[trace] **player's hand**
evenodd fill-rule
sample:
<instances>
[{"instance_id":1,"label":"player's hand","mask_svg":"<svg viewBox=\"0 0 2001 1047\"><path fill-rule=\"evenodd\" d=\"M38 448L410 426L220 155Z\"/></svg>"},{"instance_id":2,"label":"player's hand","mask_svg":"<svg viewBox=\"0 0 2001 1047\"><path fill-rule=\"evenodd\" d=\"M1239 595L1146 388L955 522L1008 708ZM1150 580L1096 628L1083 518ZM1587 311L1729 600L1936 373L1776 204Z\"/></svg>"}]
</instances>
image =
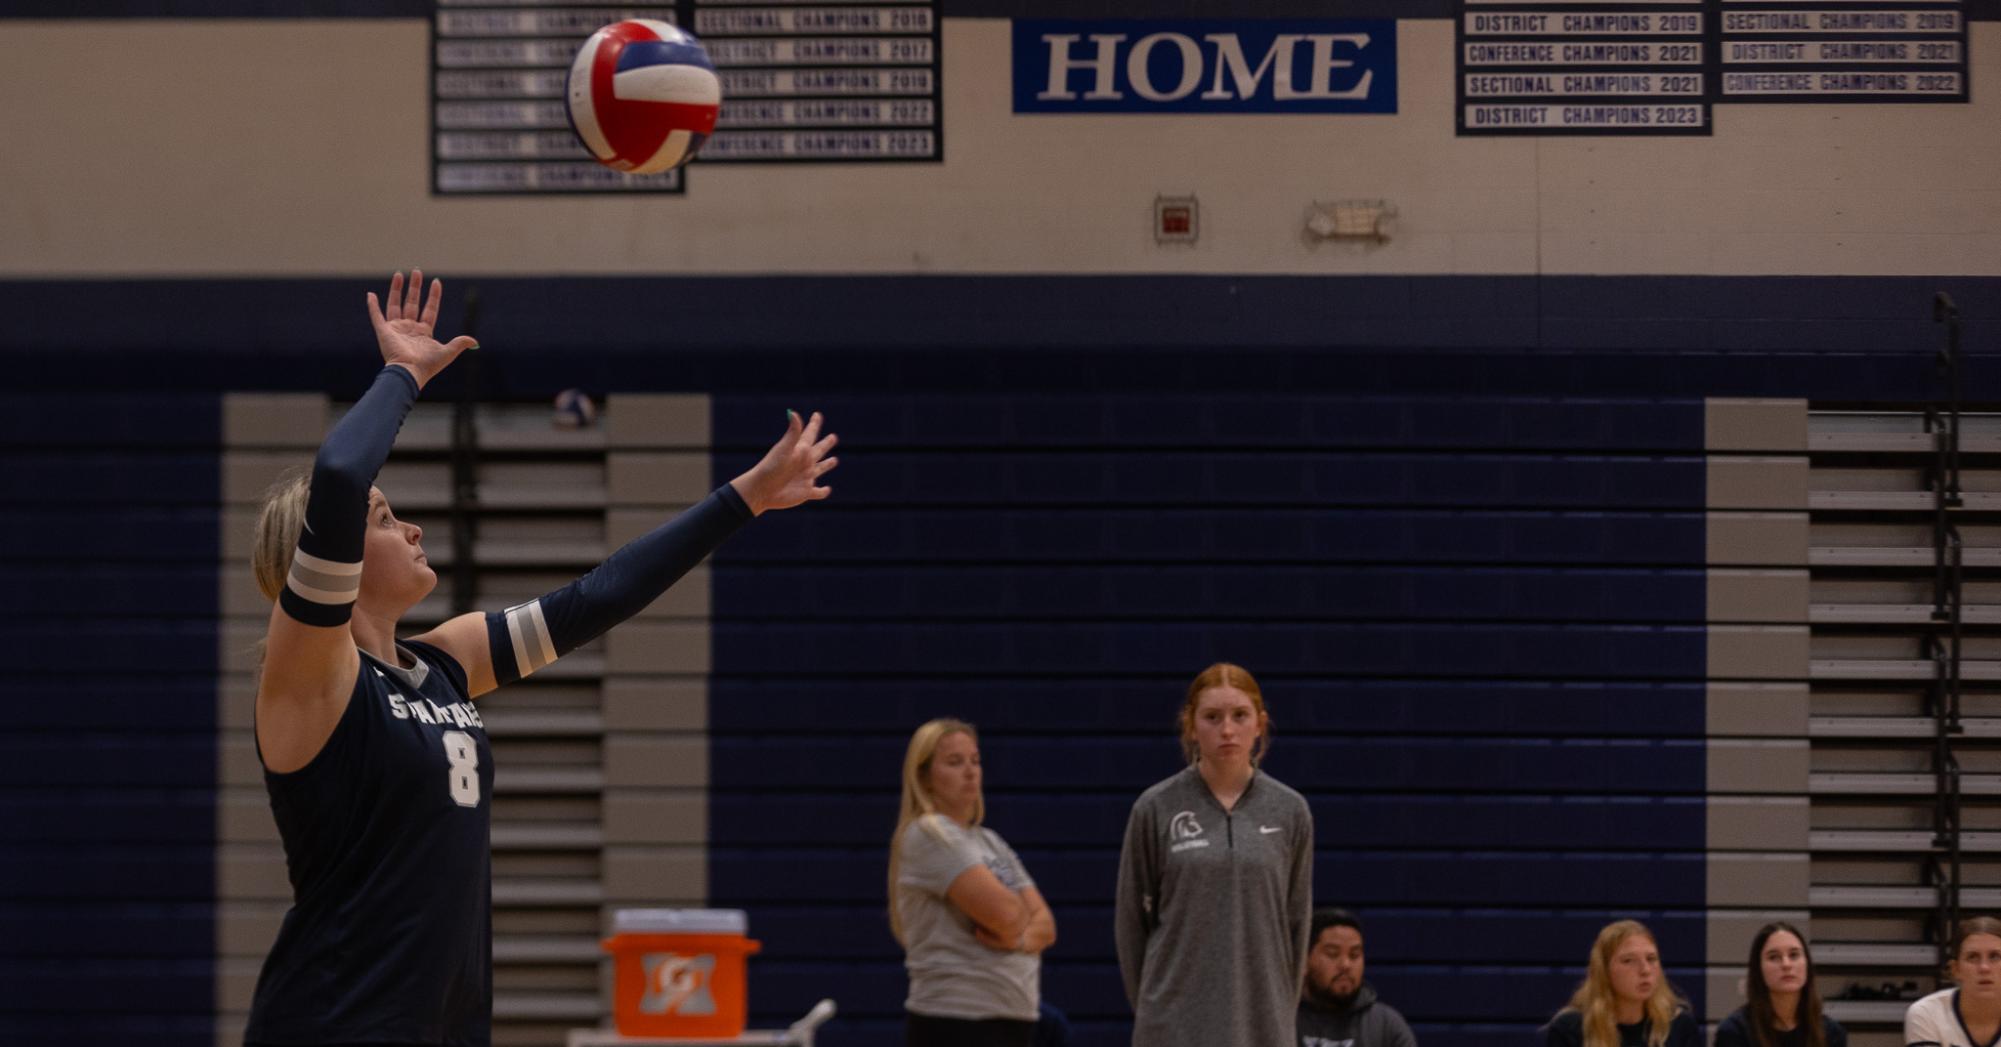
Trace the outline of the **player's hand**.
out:
<instances>
[{"instance_id":1,"label":"player's hand","mask_svg":"<svg viewBox=\"0 0 2001 1047\"><path fill-rule=\"evenodd\" d=\"M467 349L477 348L477 342L469 336L460 336L445 344L436 341L432 335L442 302L442 281L433 280L427 299L423 301L423 276L421 270L412 269L406 290L404 274L399 271L392 277L385 307L372 292L366 296L370 317L385 364L405 366L412 373L421 388Z\"/></svg>"},{"instance_id":2,"label":"player's hand","mask_svg":"<svg viewBox=\"0 0 2001 1047\"><path fill-rule=\"evenodd\" d=\"M839 440L833 433L820 436L824 417L817 411L804 424L796 412L788 411L788 430L757 464L733 481L732 485L754 514L793 507L808 501L825 499L831 495L832 488L818 483L819 479L838 465L839 459L828 455Z\"/></svg>"}]
</instances>

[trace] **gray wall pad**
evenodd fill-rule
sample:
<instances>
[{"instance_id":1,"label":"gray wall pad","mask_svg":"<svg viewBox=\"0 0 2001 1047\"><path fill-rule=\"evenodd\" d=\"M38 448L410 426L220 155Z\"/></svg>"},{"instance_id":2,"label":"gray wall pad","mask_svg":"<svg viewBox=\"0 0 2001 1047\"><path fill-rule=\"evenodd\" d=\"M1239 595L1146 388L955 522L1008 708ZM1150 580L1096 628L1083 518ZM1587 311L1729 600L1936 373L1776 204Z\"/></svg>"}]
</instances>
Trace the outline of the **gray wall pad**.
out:
<instances>
[{"instance_id":1,"label":"gray wall pad","mask_svg":"<svg viewBox=\"0 0 2001 1047\"><path fill-rule=\"evenodd\" d=\"M1804 400L1711 400L1705 404L1705 440L1708 457L1707 609L1708 631L1706 953L1703 1018L1713 1023L1742 1004L1743 958L1758 927L1779 918L1807 929L1810 874L1809 750L1808 731L1810 648L1809 515L1808 409Z\"/></svg>"}]
</instances>

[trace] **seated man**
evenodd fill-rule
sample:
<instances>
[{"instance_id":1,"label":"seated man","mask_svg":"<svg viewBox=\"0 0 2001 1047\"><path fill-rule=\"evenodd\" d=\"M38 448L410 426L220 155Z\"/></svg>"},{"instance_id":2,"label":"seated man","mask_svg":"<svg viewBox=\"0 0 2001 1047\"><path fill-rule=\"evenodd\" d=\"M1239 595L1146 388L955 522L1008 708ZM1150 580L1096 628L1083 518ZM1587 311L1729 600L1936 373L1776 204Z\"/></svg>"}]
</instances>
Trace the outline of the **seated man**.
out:
<instances>
[{"instance_id":1,"label":"seated man","mask_svg":"<svg viewBox=\"0 0 2001 1047\"><path fill-rule=\"evenodd\" d=\"M1416 1047L1413 1033L1403 1017L1389 1005L1379 1002L1374 989L1364 981L1364 942L1358 919L1343 908L1318 908L1313 915L1304 993L1296 1018L1300 1047Z\"/></svg>"}]
</instances>

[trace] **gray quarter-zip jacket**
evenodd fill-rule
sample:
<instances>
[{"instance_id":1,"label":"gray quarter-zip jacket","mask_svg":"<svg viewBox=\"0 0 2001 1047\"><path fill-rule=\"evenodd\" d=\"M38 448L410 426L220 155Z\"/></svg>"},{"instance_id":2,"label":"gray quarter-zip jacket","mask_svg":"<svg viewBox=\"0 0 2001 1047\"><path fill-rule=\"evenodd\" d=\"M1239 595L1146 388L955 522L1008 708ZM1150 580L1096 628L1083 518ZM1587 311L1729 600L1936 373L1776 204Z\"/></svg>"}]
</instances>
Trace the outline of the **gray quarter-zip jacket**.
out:
<instances>
[{"instance_id":1,"label":"gray quarter-zip jacket","mask_svg":"<svg viewBox=\"0 0 2001 1047\"><path fill-rule=\"evenodd\" d=\"M1143 792L1132 809L1121 854L1115 917L1116 946L1127 995L1135 1013L1133 1047L1296 1047L1295 1021L1304 973L1311 908L1313 832L1310 810L1303 796L1266 774L1257 772L1233 810L1226 813L1192 766Z\"/></svg>"}]
</instances>

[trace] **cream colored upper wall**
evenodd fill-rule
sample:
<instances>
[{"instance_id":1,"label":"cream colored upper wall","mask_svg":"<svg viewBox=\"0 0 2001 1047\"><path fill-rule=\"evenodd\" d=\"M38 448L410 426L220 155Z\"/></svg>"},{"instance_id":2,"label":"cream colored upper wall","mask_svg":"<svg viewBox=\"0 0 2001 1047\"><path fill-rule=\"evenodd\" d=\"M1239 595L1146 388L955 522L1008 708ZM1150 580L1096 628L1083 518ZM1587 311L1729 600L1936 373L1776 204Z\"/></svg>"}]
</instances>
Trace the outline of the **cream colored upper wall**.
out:
<instances>
[{"instance_id":1,"label":"cream colored upper wall","mask_svg":"<svg viewBox=\"0 0 2001 1047\"><path fill-rule=\"evenodd\" d=\"M368 275L418 263L440 273L1575 273L1997 275L2001 264L2001 22L1972 26L1973 105L1717 106L1714 138L1460 139L1453 137L1452 25L1443 20L1401 22L1398 116L1012 116L1008 22L954 19L944 24L946 162L941 165L695 167L686 197L435 198L429 195L427 25L415 20L164 22L0 22L0 143L0 277L135 275ZM1306 244L1299 233L1310 200L1378 196L1402 211L1395 241L1381 248ZM1147 233L1152 197L1194 191L1202 202L1201 243L1160 248Z\"/></svg>"}]
</instances>

